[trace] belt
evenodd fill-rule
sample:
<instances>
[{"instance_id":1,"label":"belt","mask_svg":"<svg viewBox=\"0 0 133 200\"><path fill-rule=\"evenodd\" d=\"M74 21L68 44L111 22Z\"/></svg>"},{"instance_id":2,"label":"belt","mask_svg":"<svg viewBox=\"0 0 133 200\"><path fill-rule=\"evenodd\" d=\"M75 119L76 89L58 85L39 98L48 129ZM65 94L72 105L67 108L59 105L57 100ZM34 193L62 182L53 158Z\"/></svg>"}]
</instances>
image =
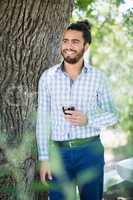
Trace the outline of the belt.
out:
<instances>
[{"instance_id":1,"label":"belt","mask_svg":"<svg viewBox=\"0 0 133 200\"><path fill-rule=\"evenodd\" d=\"M95 136L88 138L76 139L65 141L53 141L55 145L59 146L57 147L61 147L72 148L77 147L88 144L91 142L92 142L100 138L98 134L97 136Z\"/></svg>"}]
</instances>

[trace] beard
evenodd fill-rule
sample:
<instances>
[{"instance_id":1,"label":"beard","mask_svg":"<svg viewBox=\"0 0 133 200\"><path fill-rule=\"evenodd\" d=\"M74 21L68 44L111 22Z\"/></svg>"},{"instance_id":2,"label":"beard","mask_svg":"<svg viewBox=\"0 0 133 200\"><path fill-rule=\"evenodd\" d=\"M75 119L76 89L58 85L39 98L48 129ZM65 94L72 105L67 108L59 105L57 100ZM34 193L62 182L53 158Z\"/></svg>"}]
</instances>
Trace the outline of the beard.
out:
<instances>
[{"instance_id":1,"label":"beard","mask_svg":"<svg viewBox=\"0 0 133 200\"><path fill-rule=\"evenodd\" d=\"M65 56L65 51L67 50L62 50L61 53L64 59L64 61L70 64L75 64L83 57L85 50L85 48L83 48L80 52L75 55L75 57L72 57L68 55L69 56ZM72 51L75 52L76 54L76 51Z\"/></svg>"}]
</instances>

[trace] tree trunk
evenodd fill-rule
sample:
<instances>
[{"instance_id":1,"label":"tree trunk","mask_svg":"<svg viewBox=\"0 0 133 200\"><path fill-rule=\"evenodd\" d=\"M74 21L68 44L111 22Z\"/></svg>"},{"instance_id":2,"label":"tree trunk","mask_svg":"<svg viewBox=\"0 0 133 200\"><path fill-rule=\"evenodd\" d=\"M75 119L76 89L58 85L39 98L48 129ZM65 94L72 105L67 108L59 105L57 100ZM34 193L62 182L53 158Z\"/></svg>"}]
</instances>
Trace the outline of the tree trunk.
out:
<instances>
[{"instance_id":1,"label":"tree trunk","mask_svg":"<svg viewBox=\"0 0 133 200\"><path fill-rule=\"evenodd\" d=\"M2 166L6 163L10 169L9 171L13 172L14 167L20 175L20 180L17 175L11 174L15 177L16 187L19 188L19 182L22 178L24 182L23 189L26 190L26 182L30 185L34 176L35 160L36 150L33 155L33 150L35 147L35 142L34 138L35 132L36 95L38 79L44 70L59 62L60 56L59 47L59 43L64 29L67 25L73 8L74 0L1 0L0 3L0 129L1 133L0 140L0 163ZM26 197L19 195L18 199L26 200ZM34 199L33 194L29 199ZM13 162L15 158L17 162Z\"/></svg>"}]
</instances>

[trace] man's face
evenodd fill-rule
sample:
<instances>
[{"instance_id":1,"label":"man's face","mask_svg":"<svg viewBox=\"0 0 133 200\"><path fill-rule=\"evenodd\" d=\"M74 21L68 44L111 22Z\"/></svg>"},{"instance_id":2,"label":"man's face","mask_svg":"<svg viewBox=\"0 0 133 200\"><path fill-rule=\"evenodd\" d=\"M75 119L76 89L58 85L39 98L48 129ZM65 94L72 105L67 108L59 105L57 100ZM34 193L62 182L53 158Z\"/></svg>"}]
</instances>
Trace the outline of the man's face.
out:
<instances>
[{"instance_id":1,"label":"man's face","mask_svg":"<svg viewBox=\"0 0 133 200\"><path fill-rule=\"evenodd\" d=\"M64 59L67 63L74 64L78 62L83 56L85 51L87 50L87 43L86 45L83 37L83 33L79 31L73 30L66 30L64 33L64 34L61 47L61 53Z\"/></svg>"}]
</instances>

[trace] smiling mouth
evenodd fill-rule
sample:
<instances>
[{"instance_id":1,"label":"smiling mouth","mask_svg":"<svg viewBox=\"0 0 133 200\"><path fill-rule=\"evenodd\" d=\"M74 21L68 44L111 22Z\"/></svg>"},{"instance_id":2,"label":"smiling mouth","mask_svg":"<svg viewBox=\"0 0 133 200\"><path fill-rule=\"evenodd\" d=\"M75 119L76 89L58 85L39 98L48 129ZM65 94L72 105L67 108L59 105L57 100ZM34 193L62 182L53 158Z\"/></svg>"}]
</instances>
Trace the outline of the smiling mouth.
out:
<instances>
[{"instance_id":1,"label":"smiling mouth","mask_svg":"<svg viewBox=\"0 0 133 200\"><path fill-rule=\"evenodd\" d=\"M68 51L64 50L64 53L68 55L73 55L77 52L73 51Z\"/></svg>"}]
</instances>

